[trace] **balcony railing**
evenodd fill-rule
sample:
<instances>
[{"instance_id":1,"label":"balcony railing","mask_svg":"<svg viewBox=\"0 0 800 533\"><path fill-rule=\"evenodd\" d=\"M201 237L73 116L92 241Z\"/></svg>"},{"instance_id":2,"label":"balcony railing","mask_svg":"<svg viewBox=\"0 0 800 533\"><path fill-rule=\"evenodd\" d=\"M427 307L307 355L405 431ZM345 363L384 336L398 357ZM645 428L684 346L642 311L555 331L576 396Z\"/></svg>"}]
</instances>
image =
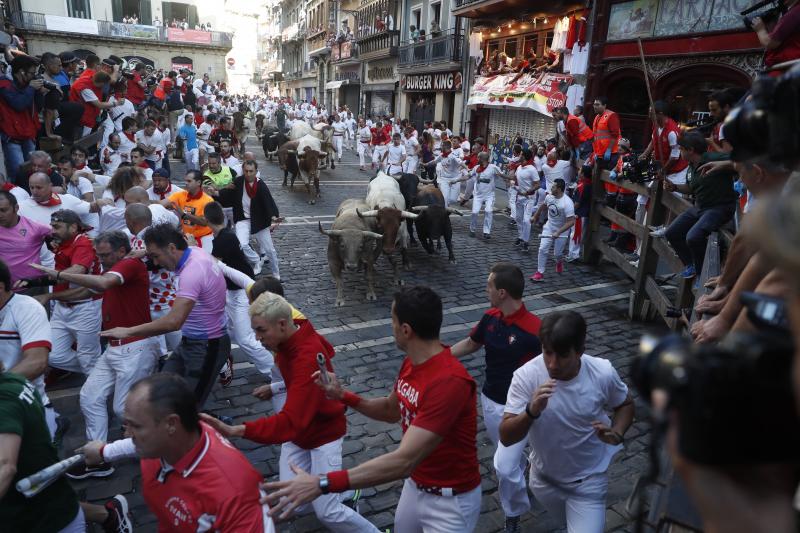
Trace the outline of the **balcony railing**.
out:
<instances>
[{"instance_id":1,"label":"balcony railing","mask_svg":"<svg viewBox=\"0 0 800 533\"><path fill-rule=\"evenodd\" d=\"M399 56L398 61L400 66L410 66L425 65L446 62L460 62L463 40L463 36L455 33L455 30L449 30L436 37L429 38L424 41L411 42L410 41L402 43L399 49Z\"/></svg>"},{"instance_id":2,"label":"balcony railing","mask_svg":"<svg viewBox=\"0 0 800 533\"><path fill-rule=\"evenodd\" d=\"M181 31L176 29L145 25L134 25L102 20L73 18L67 17L47 15L40 13L25 11L13 11L10 17L12 22L18 28L31 31L55 31L119 39L130 39L140 41L167 42L179 42L183 44L192 44L230 49L232 45L232 34L214 31L208 32L192 30Z\"/></svg>"},{"instance_id":3,"label":"balcony railing","mask_svg":"<svg viewBox=\"0 0 800 533\"><path fill-rule=\"evenodd\" d=\"M374 59L379 56L392 57L397 56L400 38L399 31L384 31L382 32L374 33L358 40L359 52L361 59Z\"/></svg>"},{"instance_id":4,"label":"balcony railing","mask_svg":"<svg viewBox=\"0 0 800 533\"><path fill-rule=\"evenodd\" d=\"M335 74L335 81L347 81L351 83L357 83L360 81L359 72L355 71L346 71L342 72L338 70Z\"/></svg>"},{"instance_id":5,"label":"balcony railing","mask_svg":"<svg viewBox=\"0 0 800 533\"><path fill-rule=\"evenodd\" d=\"M312 36L307 37L307 46L309 53L318 54L331 51L328 45L330 39L327 31L322 31L311 37Z\"/></svg>"}]
</instances>

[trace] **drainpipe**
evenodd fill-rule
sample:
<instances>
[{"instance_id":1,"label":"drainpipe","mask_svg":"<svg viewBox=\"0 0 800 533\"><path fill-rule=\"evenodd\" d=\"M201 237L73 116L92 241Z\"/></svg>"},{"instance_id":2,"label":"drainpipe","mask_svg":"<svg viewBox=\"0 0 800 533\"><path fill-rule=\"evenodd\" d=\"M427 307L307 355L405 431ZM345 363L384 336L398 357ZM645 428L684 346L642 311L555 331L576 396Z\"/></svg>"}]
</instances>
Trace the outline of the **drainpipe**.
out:
<instances>
[{"instance_id":1,"label":"drainpipe","mask_svg":"<svg viewBox=\"0 0 800 533\"><path fill-rule=\"evenodd\" d=\"M462 107L460 125L460 134L466 135L467 111L468 111L467 104L469 93L468 88L472 86L473 82L473 69L472 59L469 55L469 41L468 37L471 33L471 27L472 25L471 20L466 24L469 31L464 31L462 39L462 65L466 65L466 71L462 78ZM456 26L459 28L464 21L462 17L456 17Z\"/></svg>"}]
</instances>

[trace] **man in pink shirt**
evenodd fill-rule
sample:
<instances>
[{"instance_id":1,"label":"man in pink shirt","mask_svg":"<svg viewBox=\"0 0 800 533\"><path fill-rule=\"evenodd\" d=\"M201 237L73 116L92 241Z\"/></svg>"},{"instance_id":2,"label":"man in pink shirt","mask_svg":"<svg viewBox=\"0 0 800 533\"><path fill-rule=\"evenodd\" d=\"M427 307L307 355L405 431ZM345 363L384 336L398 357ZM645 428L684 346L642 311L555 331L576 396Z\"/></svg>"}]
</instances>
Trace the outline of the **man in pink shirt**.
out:
<instances>
[{"instance_id":1,"label":"man in pink shirt","mask_svg":"<svg viewBox=\"0 0 800 533\"><path fill-rule=\"evenodd\" d=\"M15 196L8 191L0 190L0 257L8 266L11 272L11 278L12 284L23 278L40 278L41 273L29 266L29 263L39 263L40 250L45 239L50 236L51 230L49 226L39 223L18 214L19 207Z\"/></svg>"}]
</instances>

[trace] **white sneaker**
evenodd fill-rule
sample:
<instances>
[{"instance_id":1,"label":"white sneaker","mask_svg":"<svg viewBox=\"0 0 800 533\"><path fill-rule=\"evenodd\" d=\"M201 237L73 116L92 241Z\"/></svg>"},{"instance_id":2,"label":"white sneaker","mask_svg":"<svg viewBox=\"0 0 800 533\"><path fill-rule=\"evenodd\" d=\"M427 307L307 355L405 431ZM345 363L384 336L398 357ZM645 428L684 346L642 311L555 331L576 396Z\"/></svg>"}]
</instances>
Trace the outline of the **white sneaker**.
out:
<instances>
[{"instance_id":1,"label":"white sneaker","mask_svg":"<svg viewBox=\"0 0 800 533\"><path fill-rule=\"evenodd\" d=\"M654 229L650 232L650 236L655 237L664 237L665 233L666 233L667 229L664 225Z\"/></svg>"}]
</instances>

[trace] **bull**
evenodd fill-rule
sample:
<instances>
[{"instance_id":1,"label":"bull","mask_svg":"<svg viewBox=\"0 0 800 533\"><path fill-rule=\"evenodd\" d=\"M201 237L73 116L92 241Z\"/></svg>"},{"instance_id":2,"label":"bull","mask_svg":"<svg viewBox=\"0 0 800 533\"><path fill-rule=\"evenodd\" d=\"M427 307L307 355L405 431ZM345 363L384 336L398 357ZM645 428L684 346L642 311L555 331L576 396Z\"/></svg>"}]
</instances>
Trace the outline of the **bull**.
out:
<instances>
[{"instance_id":1,"label":"bull","mask_svg":"<svg viewBox=\"0 0 800 533\"><path fill-rule=\"evenodd\" d=\"M416 219L418 215L405 210L406 205L397 180L380 171L377 176L369 183L366 202L370 209L364 212L359 211L358 216L367 219L373 219L370 223L375 231L383 234L382 248L393 267L395 282L400 283L396 265L392 255L396 248L400 247L403 265L406 270L410 269L407 250L409 244L407 228L402 224L403 220Z\"/></svg>"},{"instance_id":2,"label":"bull","mask_svg":"<svg viewBox=\"0 0 800 533\"><path fill-rule=\"evenodd\" d=\"M278 151L279 164L284 171L284 180L283 184L285 187L288 174L292 174L290 187L293 187L296 178L299 174L309 193L309 204L316 204L316 199L320 196L319 173L319 160L326 155L319 150L320 141L314 137L307 135L299 140L286 142Z\"/></svg>"},{"instance_id":3,"label":"bull","mask_svg":"<svg viewBox=\"0 0 800 533\"><path fill-rule=\"evenodd\" d=\"M262 134L265 123L266 115L262 111L256 112L255 123L256 135L260 138Z\"/></svg>"},{"instance_id":4,"label":"bull","mask_svg":"<svg viewBox=\"0 0 800 533\"><path fill-rule=\"evenodd\" d=\"M272 161L274 156L276 156L278 149L289 140L285 133L279 131L277 127L272 125L269 125L264 127L261 140L265 156L269 161Z\"/></svg>"},{"instance_id":5,"label":"bull","mask_svg":"<svg viewBox=\"0 0 800 533\"><path fill-rule=\"evenodd\" d=\"M313 127L303 121L295 121L288 133L289 140L298 140L305 136L310 135L316 137L321 141L320 150L326 153L323 168L326 168L330 161L330 168L335 170L334 156L335 158L335 152L332 141L333 133L333 128L327 124L318 124Z\"/></svg>"},{"instance_id":6,"label":"bull","mask_svg":"<svg viewBox=\"0 0 800 533\"><path fill-rule=\"evenodd\" d=\"M454 214L464 216L458 209L446 207L443 195L441 190L432 185L426 185L418 190L416 197L416 204L411 209L419 214L415 221L417 234L422 245L428 254L434 254L433 241L437 241L443 237L448 251L448 260L452 263L456 263L452 245L452 225L449 217Z\"/></svg>"},{"instance_id":7,"label":"bull","mask_svg":"<svg viewBox=\"0 0 800 533\"><path fill-rule=\"evenodd\" d=\"M433 180L428 180L418 177L416 174L404 173L399 176L394 176L397 181L406 206L414 206L417 194L420 184L431 184ZM410 246L415 246L416 242L414 238L414 220L409 218L405 220L409 239Z\"/></svg>"},{"instance_id":8,"label":"bull","mask_svg":"<svg viewBox=\"0 0 800 533\"><path fill-rule=\"evenodd\" d=\"M380 242L382 238L381 234L371 231L368 224L358 215L359 210L367 209L368 205L362 200L358 199L350 199L344 201L338 208L336 217L330 230L324 230L318 221L319 232L329 237L327 252L328 265L337 287L336 307L344 305L342 271L356 271L364 268L367 280L366 300L377 300L374 289L374 263L381 252Z\"/></svg>"}]
</instances>

